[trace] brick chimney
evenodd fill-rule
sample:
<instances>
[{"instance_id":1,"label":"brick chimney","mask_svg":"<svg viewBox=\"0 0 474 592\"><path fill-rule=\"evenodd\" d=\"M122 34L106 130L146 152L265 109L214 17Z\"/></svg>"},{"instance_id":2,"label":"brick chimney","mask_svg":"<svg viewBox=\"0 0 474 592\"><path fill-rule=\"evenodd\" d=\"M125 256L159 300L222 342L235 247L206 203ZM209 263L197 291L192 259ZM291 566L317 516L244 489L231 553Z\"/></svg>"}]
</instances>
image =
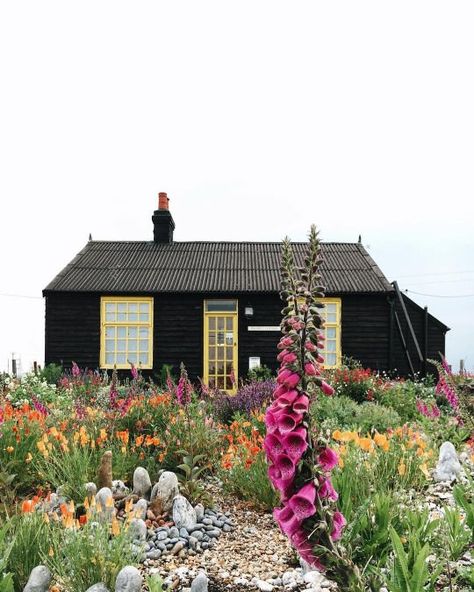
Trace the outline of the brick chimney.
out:
<instances>
[{"instance_id":1,"label":"brick chimney","mask_svg":"<svg viewBox=\"0 0 474 592\"><path fill-rule=\"evenodd\" d=\"M175 226L174 221L169 210L169 199L166 192L160 192L158 195L158 210L155 210L152 219L154 227L154 242L171 244L173 241L173 233Z\"/></svg>"}]
</instances>

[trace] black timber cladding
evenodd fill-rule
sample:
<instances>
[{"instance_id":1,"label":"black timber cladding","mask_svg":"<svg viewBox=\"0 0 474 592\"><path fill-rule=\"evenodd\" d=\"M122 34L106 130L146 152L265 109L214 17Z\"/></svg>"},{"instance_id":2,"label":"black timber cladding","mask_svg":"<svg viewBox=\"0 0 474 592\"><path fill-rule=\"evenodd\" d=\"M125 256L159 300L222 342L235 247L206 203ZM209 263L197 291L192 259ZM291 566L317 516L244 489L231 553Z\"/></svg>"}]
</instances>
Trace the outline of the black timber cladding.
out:
<instances>
[{"instance_id":1,"label":"black timber cladding","mask_svg":"<svg viewBox=\"0 0 474 592\"><path fill-rule=\"evenodd\" d=\"M56 291L116 293L144 293L185 292L218 293L278 292L280 288L280 277L281 243L219 242L176 242L169 244L159 244L148 241L90 241L45 289L45 293ZM361 243L321 243L323 262L320 270L328 294L393 292L393 288ZM302 265L307 243L293 243L296 265Z\"/></svg>"}]
</instances>

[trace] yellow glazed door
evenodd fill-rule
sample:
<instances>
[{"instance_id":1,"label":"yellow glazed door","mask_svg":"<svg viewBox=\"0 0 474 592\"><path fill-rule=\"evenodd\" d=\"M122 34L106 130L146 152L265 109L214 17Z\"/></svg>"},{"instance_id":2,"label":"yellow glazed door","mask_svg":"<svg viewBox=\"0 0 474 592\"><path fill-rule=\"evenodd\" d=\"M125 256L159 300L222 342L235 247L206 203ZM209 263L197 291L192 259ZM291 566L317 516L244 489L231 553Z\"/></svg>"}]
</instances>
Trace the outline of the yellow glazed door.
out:
<instances>
[{"instance_id":1,"label":"yellow glazed door","mask_svg":"<svg viewBox=\"0 0 474 592\"><path fill-rule=\"evenodd\" d=\"M237 300L206 300L204 310L204 381L211 388L216 388L231 393L236 392L236 386L238 366L238 345L237 341L238 329L238 319Z\"/></svg>"}]
</instances>

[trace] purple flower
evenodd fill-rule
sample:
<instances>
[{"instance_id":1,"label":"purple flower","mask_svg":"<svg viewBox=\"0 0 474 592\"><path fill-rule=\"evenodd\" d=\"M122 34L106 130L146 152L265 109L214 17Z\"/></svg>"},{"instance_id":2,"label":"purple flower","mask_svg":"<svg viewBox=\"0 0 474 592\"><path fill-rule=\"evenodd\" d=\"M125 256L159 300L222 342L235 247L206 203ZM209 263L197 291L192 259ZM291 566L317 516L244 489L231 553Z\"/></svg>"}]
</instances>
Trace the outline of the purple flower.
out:
<instances>
[{"instance_id":1,"label":"purple flower","mask_svg":"<svg viewBox=\"0 0 474 592\"><path fill-rule=\"evenodd\" d=\"M329 471L333 469L338 463L338 457L337 453L330 448L326 446L318 456L318 462L321 467L324 471Z\"/></svg>"},{"instance_id":2,"label":"purple flower","mask_svg":"<svg viewBox=\"0 0 474 592\"><path fill-rule=\"evenodd\" d=\"M336 511L333 516L333 528L331 533L331 537L333 541L337 541L341 538L343 529L346 524L345 518L341 512Z\"/></svg>"}]
</instances>

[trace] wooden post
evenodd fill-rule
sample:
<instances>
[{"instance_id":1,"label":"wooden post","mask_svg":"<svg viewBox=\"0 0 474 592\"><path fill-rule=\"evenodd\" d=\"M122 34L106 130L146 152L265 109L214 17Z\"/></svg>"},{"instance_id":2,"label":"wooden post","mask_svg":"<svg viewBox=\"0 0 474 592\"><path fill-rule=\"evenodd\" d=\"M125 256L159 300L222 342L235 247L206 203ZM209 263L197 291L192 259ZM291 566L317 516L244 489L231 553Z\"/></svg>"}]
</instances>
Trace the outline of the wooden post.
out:
<instances>
[{"instance_id":1,"label":"wooden post","mask_svg":"<svg viewBox=\"0 0 474 592\"><path fill-rule=\"evenodd\" d=\"M427 368L428 346L428 325L429 321L428 312L428 307L426 306L424 307L423 328L423 356L422 371L423 377L427 377Z\"/></svg>"},{"instance_id":2,"label":"wooden post","mask_svg":"<svg viewBox=\"0 0 474 592\"><path fill-rule=\"evenodd\" d=\"M390 308L389 317L389 336L388 359L388 369L393 371L394 367L394 321L395 303L394 298L388 298Z\"/></svg>"},{"instance_id":3,"label":"wooden post","mask_svg":"<svg viewBox=\"0 0 474 592\"><path fill-rule=\"evenodd\" d=\"M395 311L394 315L397 327L402 344L412 376L415 378L415 372L414 368L408 348L406 340L404 336L400 321L397 312Z\"/></svg>"},{"instance_id":4,"label":"wooden post","mask_svg":"<svg viewBox=\"0 0 474 592\"><path fill-rule=\"evenodd\" d=\"M401 307L409 329L409 331L413 340L418 358L421 363L423 358L419 344L412 324L406 308L405 303L399 289L398 283L395 281L391 284L394 286L397 297Z\"/></svg>"},{"instance_id":5,"label":"wooden post","mask_svg":"<svg viewBox=\"0 0 474 592\"><path fill-rule=\"evenodd\" d=\"M17 376L17 362L15 358L14 357L13 358L14 354L12 354L12 376L15 377Z\"/></svg>"},{"instance_id":6,"label":"wooden post","mask_svg":"<svg viewBox=\"0 0 474 592\"><path fill-rule=\"evenodd\" d=\"M464 359L461 359L460 362L460 368L459 373L462 375L466 374L465 373L465 363Z\"/></svg>"},{"instance_id":7,"label":"wooden post","mask_svg":"<svg viewBox=\"0 0 474 592\"><path fill-rule=\"evenodd\" d=\"M33 370L35 375L37 375L38 371L38 368L37 361L34 361L33 364Z\"/></svg>"}]
</instances>

